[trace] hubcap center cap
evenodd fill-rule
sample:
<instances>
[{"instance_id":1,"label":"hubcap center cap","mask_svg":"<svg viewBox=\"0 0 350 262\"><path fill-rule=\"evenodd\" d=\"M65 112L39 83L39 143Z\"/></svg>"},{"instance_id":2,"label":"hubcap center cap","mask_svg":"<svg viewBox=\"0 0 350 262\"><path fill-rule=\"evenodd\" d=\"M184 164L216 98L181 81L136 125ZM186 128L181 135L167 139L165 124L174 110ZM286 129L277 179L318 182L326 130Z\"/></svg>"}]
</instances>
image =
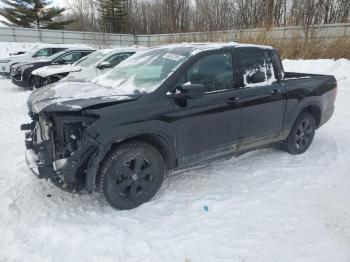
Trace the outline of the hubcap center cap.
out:
<instances>
[{"instance_id":1,"label":"hubcap center cap","mask_svg":"<svg viewBox=\"0 0 350 262\"><path fill-rule=\"evenodd\" d=\"M135 182L138 178L138 175L136 173L132 175L132 178Z\"/></svg>"}]
</instances>

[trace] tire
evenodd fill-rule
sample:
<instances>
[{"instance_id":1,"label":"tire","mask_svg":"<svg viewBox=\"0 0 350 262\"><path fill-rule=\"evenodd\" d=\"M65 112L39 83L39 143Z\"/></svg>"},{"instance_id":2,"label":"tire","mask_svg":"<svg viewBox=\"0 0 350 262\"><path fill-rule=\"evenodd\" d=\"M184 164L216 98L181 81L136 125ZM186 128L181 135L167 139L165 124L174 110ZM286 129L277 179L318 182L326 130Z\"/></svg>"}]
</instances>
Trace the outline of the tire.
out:
<instances>
[{"instance_id":1,"label":"tire","mask_svg":"<svg viewBox=\"0 0 350 262\"><path fill-rule=\"evenodd\" d=\"M110 204L117 209L133 209L150 200L158 191L163 181L165 172L165 165L162 157L159 151L147 143L135 141L126 143L109 153L103 162L98 175L97 185L99 190Z\"/></svg>"},{"instance_id":2,"label":"tire","mask_svg":"<svg viewBox=\"0 0 350 262\"><path fill-rule=\"evenodd\" d=\"M306 112L302 112L297 118L291 130L289 135L284 143L284 149L291 154L302 154L308 149L312 142L314 137L316 128L316 124L315 119L312 114Z\"/></svg>"}]
</instances>

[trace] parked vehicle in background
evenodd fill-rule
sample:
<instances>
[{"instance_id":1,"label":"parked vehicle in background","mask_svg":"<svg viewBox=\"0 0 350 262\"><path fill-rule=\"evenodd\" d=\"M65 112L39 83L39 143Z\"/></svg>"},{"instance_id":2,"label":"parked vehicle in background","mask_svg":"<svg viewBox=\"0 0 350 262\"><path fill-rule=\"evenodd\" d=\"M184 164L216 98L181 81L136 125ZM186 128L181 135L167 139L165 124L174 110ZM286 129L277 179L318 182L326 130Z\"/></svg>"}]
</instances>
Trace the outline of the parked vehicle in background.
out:
<instances>
[{"instance_id":1,"label":"parked vehicle in background","mask_svg":"<svg viewBox=\"0 0 350 262\"><path fill-rule=\"evenodd\" d=\"M17 64L12 68L11 73L11 78L13 83L18 86L32 90L35 85L35 79L32 73L34 70L48 65L65 65L72 64L80 59L85 56L90 54L96 50L89 48L78 48L74 49L66 49L51 56L47 58L43 58L39 60L34 60L30 62Z\"/></svg>"},{"instance_id":2,"label":"parked vehicle in background","mask_svg":"<svg viewBox=\"0 0 350 262\"><path fill-rule=\"evenodd\" d=\"M133 56L122 62L111 71L94 79L94 83L59 82L33 92L28 99L28 107L32 122L21 127L26 133L27 160L29 168L40 178L49 179L60 188L73 192L101 192L112 206L121 209L134 208L151 199L159 189L167 171L204 164L218 159L240 154L264 146L278 143L290 154L300 154L306 151L312 143L316 129L329 120L333 114L337 83L334 76L284 72L280 58L276 50L270 47L231 43L227 44L180 44L154 48Z\"/></svg>"},{"instance_id":3,"label":"parked vehicle in background","mask_svg":"<svg viewBox=\"0 0 350 262\"><path fill-rule=\"evenodd\" d=\"M11 66L15 65L16 64L30 61L34 59L36 59L44 57L48 57L56 53L66 49L72 47L72 45L52 44L42 44L34 46L29 52L24 52L22 51L11 54L10 55L9 57L3 58L0 61L0 75L6 77L10 77L11 70Z\"/></svg>"},{"instance_id":4,"label":"parked vehicle in background","mask_svg":"<svg viewBox=\"0 0 350 262\"><path fill-rule=\"evenodd\" d=\"M35 77L35 87L38 88L58 81L64 78L65 81L87 81L99 75L107 72L121 62L136 52L140 51L145 49L135 48L118 48L116 49L106 49L97 51L79 60L72 65L50 65L42 67L33 71L32 73Z\"/></svg>"}]
</instances>

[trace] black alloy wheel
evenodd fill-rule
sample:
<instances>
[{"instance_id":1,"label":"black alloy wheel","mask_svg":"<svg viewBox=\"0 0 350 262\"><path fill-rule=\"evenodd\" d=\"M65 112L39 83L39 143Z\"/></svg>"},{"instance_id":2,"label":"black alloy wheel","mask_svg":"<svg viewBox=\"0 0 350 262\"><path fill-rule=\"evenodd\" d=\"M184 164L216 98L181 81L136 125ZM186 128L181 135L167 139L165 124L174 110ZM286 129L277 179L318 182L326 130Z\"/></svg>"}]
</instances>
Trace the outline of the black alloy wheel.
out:
<instances>
[{"instance_id":1,"label":"black alloy wheel","mask_svg":"<svg viewBox=\"0 0 350 262\"><path fill-rule=\"evenodd\" d=\"M122 145L108 155L102 166L99 176L99 184L100 190L104 195L109 203L118 209L132 209L148 201L156 194L162 183L165 171L165 167L164 162L159 152L152 146L143 142L133 142Z\"/></svg>"},{"instance_id":2,"label":"black alloy wheel","mask_svg":"<svg viewBox=\"0 0 350 262\"><path fill-rule=\"evenodd\" d=\"M306 112L302 112L298 117L294 124L290 133L285 143L285 147L286 151L292 154L300 154L304 152L308 149L312 142L315 134L316 125L315 120L312 114Z\"/></svg>"}]
</instances>

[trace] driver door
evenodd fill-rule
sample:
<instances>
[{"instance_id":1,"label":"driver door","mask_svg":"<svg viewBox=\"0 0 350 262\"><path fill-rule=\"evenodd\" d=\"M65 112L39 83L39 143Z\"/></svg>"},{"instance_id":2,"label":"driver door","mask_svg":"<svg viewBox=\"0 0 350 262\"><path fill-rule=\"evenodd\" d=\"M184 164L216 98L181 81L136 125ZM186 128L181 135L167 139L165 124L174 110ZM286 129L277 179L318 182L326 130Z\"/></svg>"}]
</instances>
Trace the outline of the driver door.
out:
<instances>
[{"instance_id":1,"label":"driver door","mask_svg":"<svg viewBox=\"0 0 350 262\"><path fill-rule=\"evenodd\" d=\"M236 91L233 89L234 85L233 62L231 52L221 52L219 53L213 53L203 56L192 65L178 81L177 86L181 86L185 83L198 84L203 84L206 90L205 94L202 98L181 100L174 98L175 110L174 116L176 129L178 160L180 165L184 166L218 157L218 156L233 153L239 132L240 111L239 106L236 102Z\"/></svg>"}]
</instances>

